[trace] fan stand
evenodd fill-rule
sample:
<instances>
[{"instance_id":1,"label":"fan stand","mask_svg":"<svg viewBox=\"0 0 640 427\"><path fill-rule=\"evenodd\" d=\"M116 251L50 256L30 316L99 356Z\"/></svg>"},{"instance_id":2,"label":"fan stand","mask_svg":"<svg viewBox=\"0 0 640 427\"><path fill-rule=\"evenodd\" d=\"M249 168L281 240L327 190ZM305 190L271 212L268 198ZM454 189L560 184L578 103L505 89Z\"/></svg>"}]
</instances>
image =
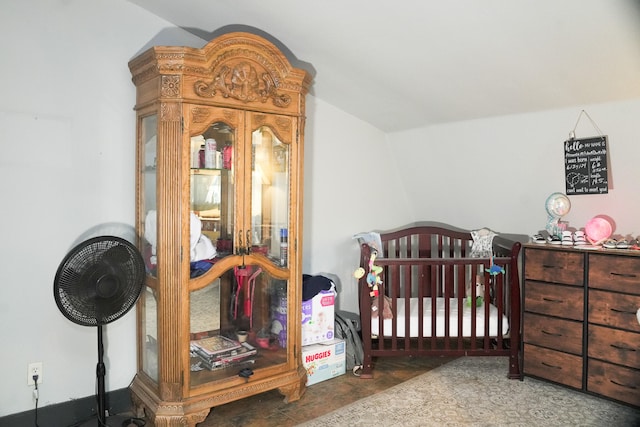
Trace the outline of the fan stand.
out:
<instances>
[{"instance_id":1,"label":"fan stand","mask_svg":"<svg viewBox=\"0 0 640 427\"><path fill-rule=\"evenodd\" d=\"M100 236L89 239L74 247L65 257L58 268L54 282L54 297L60 311L72 322L85 326L97 326L98 350L98 363L96 368L97 384L97 417L89 419L83 426L112 427L124 427L145 425L138 418L115 416L106 417L106 399L105 382L106 368L104 362L103 326L109 322L119 319L133 307L138 298L144 282L145 269L143 257L133 244L121 238L113 236Z\"/></svg>"},{"instance_id":2,"label":"fan stand","mask_svg":"<svg viewBox=\"0 0 640 427\"><path fill-rule=\"evenodd\" d=\"M96 369L98 392L97 398L98 402L98 410L97 414L99 426L106 424L105 410L106 406L106 398L105 381L106 369L103 356L104 351L103 340L103 325L97 325L98 349L98 363Z\"/></svg>"},{"instance_id":3,"label":"fan stand","mask_svg":"<svg viewBox=\"0 0 640 427\"><path fill-rule=\"evenodd\" d=\"M98 362L96 366L97 390L97 417L89 420L81 425L81 427L119 427L138 426L131 417L126 417L115 415L106 416L106 389L105 385L106 367L104 361L103 326L98 324L97 330Z\"/></svg>"}]
</instances>

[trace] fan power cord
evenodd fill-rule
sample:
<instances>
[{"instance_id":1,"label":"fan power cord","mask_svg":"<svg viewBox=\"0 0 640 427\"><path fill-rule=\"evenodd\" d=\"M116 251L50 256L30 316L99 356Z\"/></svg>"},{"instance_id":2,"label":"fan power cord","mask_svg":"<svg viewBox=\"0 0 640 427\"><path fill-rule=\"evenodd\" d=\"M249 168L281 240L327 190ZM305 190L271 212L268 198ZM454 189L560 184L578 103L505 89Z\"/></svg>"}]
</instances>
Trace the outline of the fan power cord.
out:
<instances>
[{"instance_id":1,"label":"fan power cord","mask_svg":"<svg viewBox=\"0 0 640 427\"><path fill-rule=\"evenodd\" d=\"M33 395L35 399L35 427L39 427L38 420L38 407L39 395L38 384L39 374L38 376L37 374L32 376L32 377L34 381L34 385L35 387L33 391Z\"/></svg>"}]
</instances>

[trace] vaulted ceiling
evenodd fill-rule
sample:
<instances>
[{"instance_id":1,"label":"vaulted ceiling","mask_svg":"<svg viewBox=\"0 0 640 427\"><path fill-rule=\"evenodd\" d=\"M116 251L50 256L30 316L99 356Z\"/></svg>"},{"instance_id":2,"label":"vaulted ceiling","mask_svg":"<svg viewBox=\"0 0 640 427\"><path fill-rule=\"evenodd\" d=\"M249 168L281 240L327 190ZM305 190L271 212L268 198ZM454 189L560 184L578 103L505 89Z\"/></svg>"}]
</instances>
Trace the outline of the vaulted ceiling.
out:
<instances>
[{"instance_id":1,"label":"vaulted ceiling","mask_svg":"<svg viewBox=\"0 0 640 427\"><path fill-rule=\"evenodd\" d=\"M294 65L305 67L314 74L312 95L385 131L390 132L442 123L640 98L640 0L230 0L128 0L154 14L207 40L222 32L234 30L247 30L268 36L275 43L289 50Z\"/></svg>"}]
</instances>

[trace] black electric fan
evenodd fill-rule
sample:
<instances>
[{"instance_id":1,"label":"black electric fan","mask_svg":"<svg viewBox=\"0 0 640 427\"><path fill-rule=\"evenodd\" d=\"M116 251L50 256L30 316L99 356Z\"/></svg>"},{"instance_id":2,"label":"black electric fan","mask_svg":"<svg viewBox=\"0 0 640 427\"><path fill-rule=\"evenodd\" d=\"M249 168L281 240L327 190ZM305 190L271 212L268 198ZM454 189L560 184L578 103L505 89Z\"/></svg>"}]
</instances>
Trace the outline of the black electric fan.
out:
<instances>
[{"instance_id":1,"label":"black electric fan","mask_svg":"<svg viewBox=\"0 0 640 427\"><path fill-rule=\"evenodd\" d=\"M136 303L144 283L145 267L141 254L135 246L126 240L113 236L99 236L87 240L74 247L65 257L58 268L54 282L54 295L57 306L66 318L79 325L97 327L98 346L97 383L97 413L99 426L107 425L105 413L105 365L103 359L103 326L124 316Z\"/></svg>"}]
</instances>

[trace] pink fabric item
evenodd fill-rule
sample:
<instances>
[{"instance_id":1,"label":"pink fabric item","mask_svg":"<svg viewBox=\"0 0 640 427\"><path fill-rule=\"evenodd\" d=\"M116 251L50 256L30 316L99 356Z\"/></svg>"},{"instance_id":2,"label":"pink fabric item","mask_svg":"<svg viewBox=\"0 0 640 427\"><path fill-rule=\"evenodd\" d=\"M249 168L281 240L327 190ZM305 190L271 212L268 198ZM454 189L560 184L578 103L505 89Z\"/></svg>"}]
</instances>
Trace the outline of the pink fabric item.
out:
<instances>
[{"instance_id":1,"label":"pink fabric item","mask_svg":"<svg viewBox=\"0 0 640 427\"><path fill-rule=\"evenodd\" d=\"M592 245L600 245L607 239L611 236L612 231L612 227L610 223L605 219L600 217L595 217L589 220L585 226L585 232L589 241Z\"/></svg>"}]
</instances>

